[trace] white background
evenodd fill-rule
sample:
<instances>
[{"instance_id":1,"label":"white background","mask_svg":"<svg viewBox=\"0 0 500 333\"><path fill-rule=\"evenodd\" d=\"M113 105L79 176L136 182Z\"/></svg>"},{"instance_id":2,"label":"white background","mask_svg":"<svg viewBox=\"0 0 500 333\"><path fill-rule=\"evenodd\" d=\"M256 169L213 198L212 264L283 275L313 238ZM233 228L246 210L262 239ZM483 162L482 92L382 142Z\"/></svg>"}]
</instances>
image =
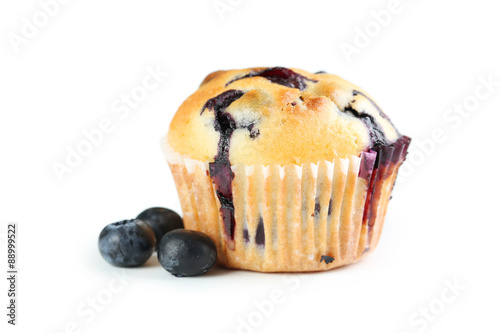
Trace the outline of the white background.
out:
<instances>
[{"instance_id":1,"label":"white background","mask_svg":"<svg viewBox=\"0 0 500 333\"><path fill-rule=\"evenodd\" d=\"M18 222L19 267L18 326L6 325L7 283L0 273L0 326L14 332L143 332L149 330L172 332L238 332L276 332L441 332L499 332L500 293L498 191L499 186L497 140L500 105L500 60L498 6L490 0L462 1L403 0L388 24L380 29L371 13L388 9L390 1L307 1L221 0L232 7L220 16L210 1L123 1L74 0L62 5L43 27L16 47L12 36L22 36L24 26L42 11L37 0L3 1L0 6L0 141L1 147L0 180L1 270L6 272L6 223ZM357 264L327 272L310 274L265 274L216 268L204 277L175 279L159 266L154 256L145 268L121 270L104 263L97 250L97 235L106 224L133 217L149 206L165 206L181 212L171 175L158 144L178 106L212 70L277 65L338 74L368 90L402 132L414 139L406 176L397 183L380 245L374 253ZM113 122L113 130L60 181L53 169L53 162L65 163L68 147L73 149L86 138L82 133L95 128L107 117ZM142 83L149 67L168 72L168 77L125 117L113 112L113 103ZM350 58L345 56L340 46L355 45L355 36L368 27L371 35ZM273 309L259 310L255 302L266 305L280 290L283 295ZM444 133L445 139L431 145L429 139L436 130ZM487 87L481 86L481 77L497 82L487 97ZM470 102L463 116L446 110ZM454 293L446 288L452 282L465 287ZM125 288L115 281L115 275L126 275ZM430 307L430 317L424 317L417 312ZM97 297L97 312L88 304ZM481 100L474 97L476 88L484 95Z\"/></svg>"}]
</instances>

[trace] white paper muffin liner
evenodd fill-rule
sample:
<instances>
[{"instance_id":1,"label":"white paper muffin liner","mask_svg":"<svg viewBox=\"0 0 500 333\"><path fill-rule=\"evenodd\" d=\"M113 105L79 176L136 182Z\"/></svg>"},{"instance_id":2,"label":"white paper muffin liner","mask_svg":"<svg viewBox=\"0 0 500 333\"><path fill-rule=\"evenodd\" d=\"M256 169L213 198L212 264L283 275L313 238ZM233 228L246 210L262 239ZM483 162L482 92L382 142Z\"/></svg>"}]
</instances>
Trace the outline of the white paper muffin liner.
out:
<instances>
[{"instance_id":1,"label":"white paper muffin liner","mask_svg":"<svg viewBox=\"0 0 500 333\"><path fill-rule=\"evenodd\" d=\"M195 160L174 151L168 146L166 138L162 139L162 149L173 174L182 207L185 229L202 231L210 236L216 243L218 252L218 263L227 267L268 272L290 272L326 270L355 262L375 248L379 240L391 192L398 169L404 158L410 139L403 137L393 145L347 158L296 165L250 165L238 164L231 166L233 173L232 188L235 222L234 241L226 236L220 211L220 204L209 171L209 162Z\"/></svg>"}]
</instances>

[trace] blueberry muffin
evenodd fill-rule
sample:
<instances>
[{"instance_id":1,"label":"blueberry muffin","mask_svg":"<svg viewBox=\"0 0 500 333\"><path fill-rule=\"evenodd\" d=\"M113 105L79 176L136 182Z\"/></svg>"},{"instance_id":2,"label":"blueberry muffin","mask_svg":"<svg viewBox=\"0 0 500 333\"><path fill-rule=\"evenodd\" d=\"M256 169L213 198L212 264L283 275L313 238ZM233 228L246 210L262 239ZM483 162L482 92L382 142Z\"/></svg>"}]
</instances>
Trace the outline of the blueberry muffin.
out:
<instances>
[{"instance_id":1,"label":"blueberry muffin","mask_svg":"<svg viewBox=\"0 0 500 333\"><path fill-rule=\"evenodd\" d=\"M362 89L336 76L322 72L313 74L302 70L276 67L218 71L207 76L197 91L180 106L172 121L167 135L162 141L163 150L174 177L181 203L186 228L206 232L217 244L219 263L228 267L260 271L285 271L289 272L326 270L354 262L373 250L378 243L387 207L398 169L405 157L411 139L402 136L372 98Z\"/></svg>"}]
</instances>

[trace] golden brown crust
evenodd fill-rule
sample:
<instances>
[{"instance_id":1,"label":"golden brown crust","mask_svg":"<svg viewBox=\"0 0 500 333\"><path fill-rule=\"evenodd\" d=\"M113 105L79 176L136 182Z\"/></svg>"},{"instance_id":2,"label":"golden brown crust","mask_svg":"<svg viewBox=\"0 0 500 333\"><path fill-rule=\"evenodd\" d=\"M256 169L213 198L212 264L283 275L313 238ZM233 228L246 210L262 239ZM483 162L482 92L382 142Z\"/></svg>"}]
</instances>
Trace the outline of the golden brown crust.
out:
<instances>
[{"instance_id":1,"label":"golden brown crust","mask_svg":"<svg viewBox=\"0 0 500 333\"><path fill-rule=\"evenodd\" d=\"M244 95L230 104L225 110L242 127L235 130L230 141L229 159L232 165L239 164L278 164L283 165L308 163L360 155L360 153L373 145L373 139L365 122L346 110L350 109L369 115L382 131L388 143L393 142L399 137L397 131L381 112L368 94L361 89L335 75L327 74L314 74L298 69L291 70L307 78L305 89L302 90L273 82L267 78L258 76L235 80L249 74L262 72L267 68L251 68L240 70L218 71L208 75L198 90L181 105L171 123L168 135L168 143L175 151L201 161L213 161L217 153L220 134L214 127L214 109L201 112L207 101L226 91L234 89L243 91ZM257 134L253 139L245 126L251 124Z\"/></svg>"}]
</instances>

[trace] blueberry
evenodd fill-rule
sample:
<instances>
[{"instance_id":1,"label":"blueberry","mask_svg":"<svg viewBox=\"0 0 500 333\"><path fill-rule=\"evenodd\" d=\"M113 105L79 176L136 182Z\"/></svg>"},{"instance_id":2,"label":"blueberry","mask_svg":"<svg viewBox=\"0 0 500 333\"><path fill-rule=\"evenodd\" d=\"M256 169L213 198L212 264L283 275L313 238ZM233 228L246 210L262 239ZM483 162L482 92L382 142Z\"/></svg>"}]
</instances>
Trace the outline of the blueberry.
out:
<instances>
[{"instance_id":1,"label":"blueberry","mask_svg":"<svg viewBox=\"0 0 500 333\"><path fill-rule=\"evenodd\" d=\"M253 77L258 76L263 77L269 80L274 83L286 86L292 88L296 88L302 91L306 89L307 85L306 81L317 82L317 80L310 79L287 68L281 67L274 67L272 68L268 68L260 72L248 74L239 78L236 78L226 83L226 86L235 81L239 80Z\"/></svg>"},{"instance_id":2,"label":"blueberry","mask_svg":"<svg viewBox=\"0 0 500 333\"><path fill-rule=\"evenodd\" d=\"M154 250L155 242L155 236L153 231L147 224L140 220L126 220L114 223L108 225L100 232L98 245L99 250L103 258L109 263L116 266L125 267L133 267L142 265L150 258Z\"/></svg>"},{"instance_id":3,"label":"blueberry","mask_svg":"<svg viewBox=\"0 0 500 333\"><path fill-rule=\"evenodd\" d=\"M145 210L137 216L137 219L144 221L148 225L153 229L155 235L156 241L156 250L163 235L175 229L183 229L184 227L182 218L175 212L169 209L164 208L160 207L154 207Z\"/></svg>"},{"instance_id":4,"label":"blueberry","mask_svg":"<svg viewBox=\"0 0 500 333\"><path fill-rule=\"evenodd\" d=\"M214 241L204 233L190 230L179 229L170 232L163 236L160 243L158 251L158 259L163 268L175 276L180 277L201 275L205 273L215 264L217 256L217 251Z\"/></svg>"}]
</instances>

